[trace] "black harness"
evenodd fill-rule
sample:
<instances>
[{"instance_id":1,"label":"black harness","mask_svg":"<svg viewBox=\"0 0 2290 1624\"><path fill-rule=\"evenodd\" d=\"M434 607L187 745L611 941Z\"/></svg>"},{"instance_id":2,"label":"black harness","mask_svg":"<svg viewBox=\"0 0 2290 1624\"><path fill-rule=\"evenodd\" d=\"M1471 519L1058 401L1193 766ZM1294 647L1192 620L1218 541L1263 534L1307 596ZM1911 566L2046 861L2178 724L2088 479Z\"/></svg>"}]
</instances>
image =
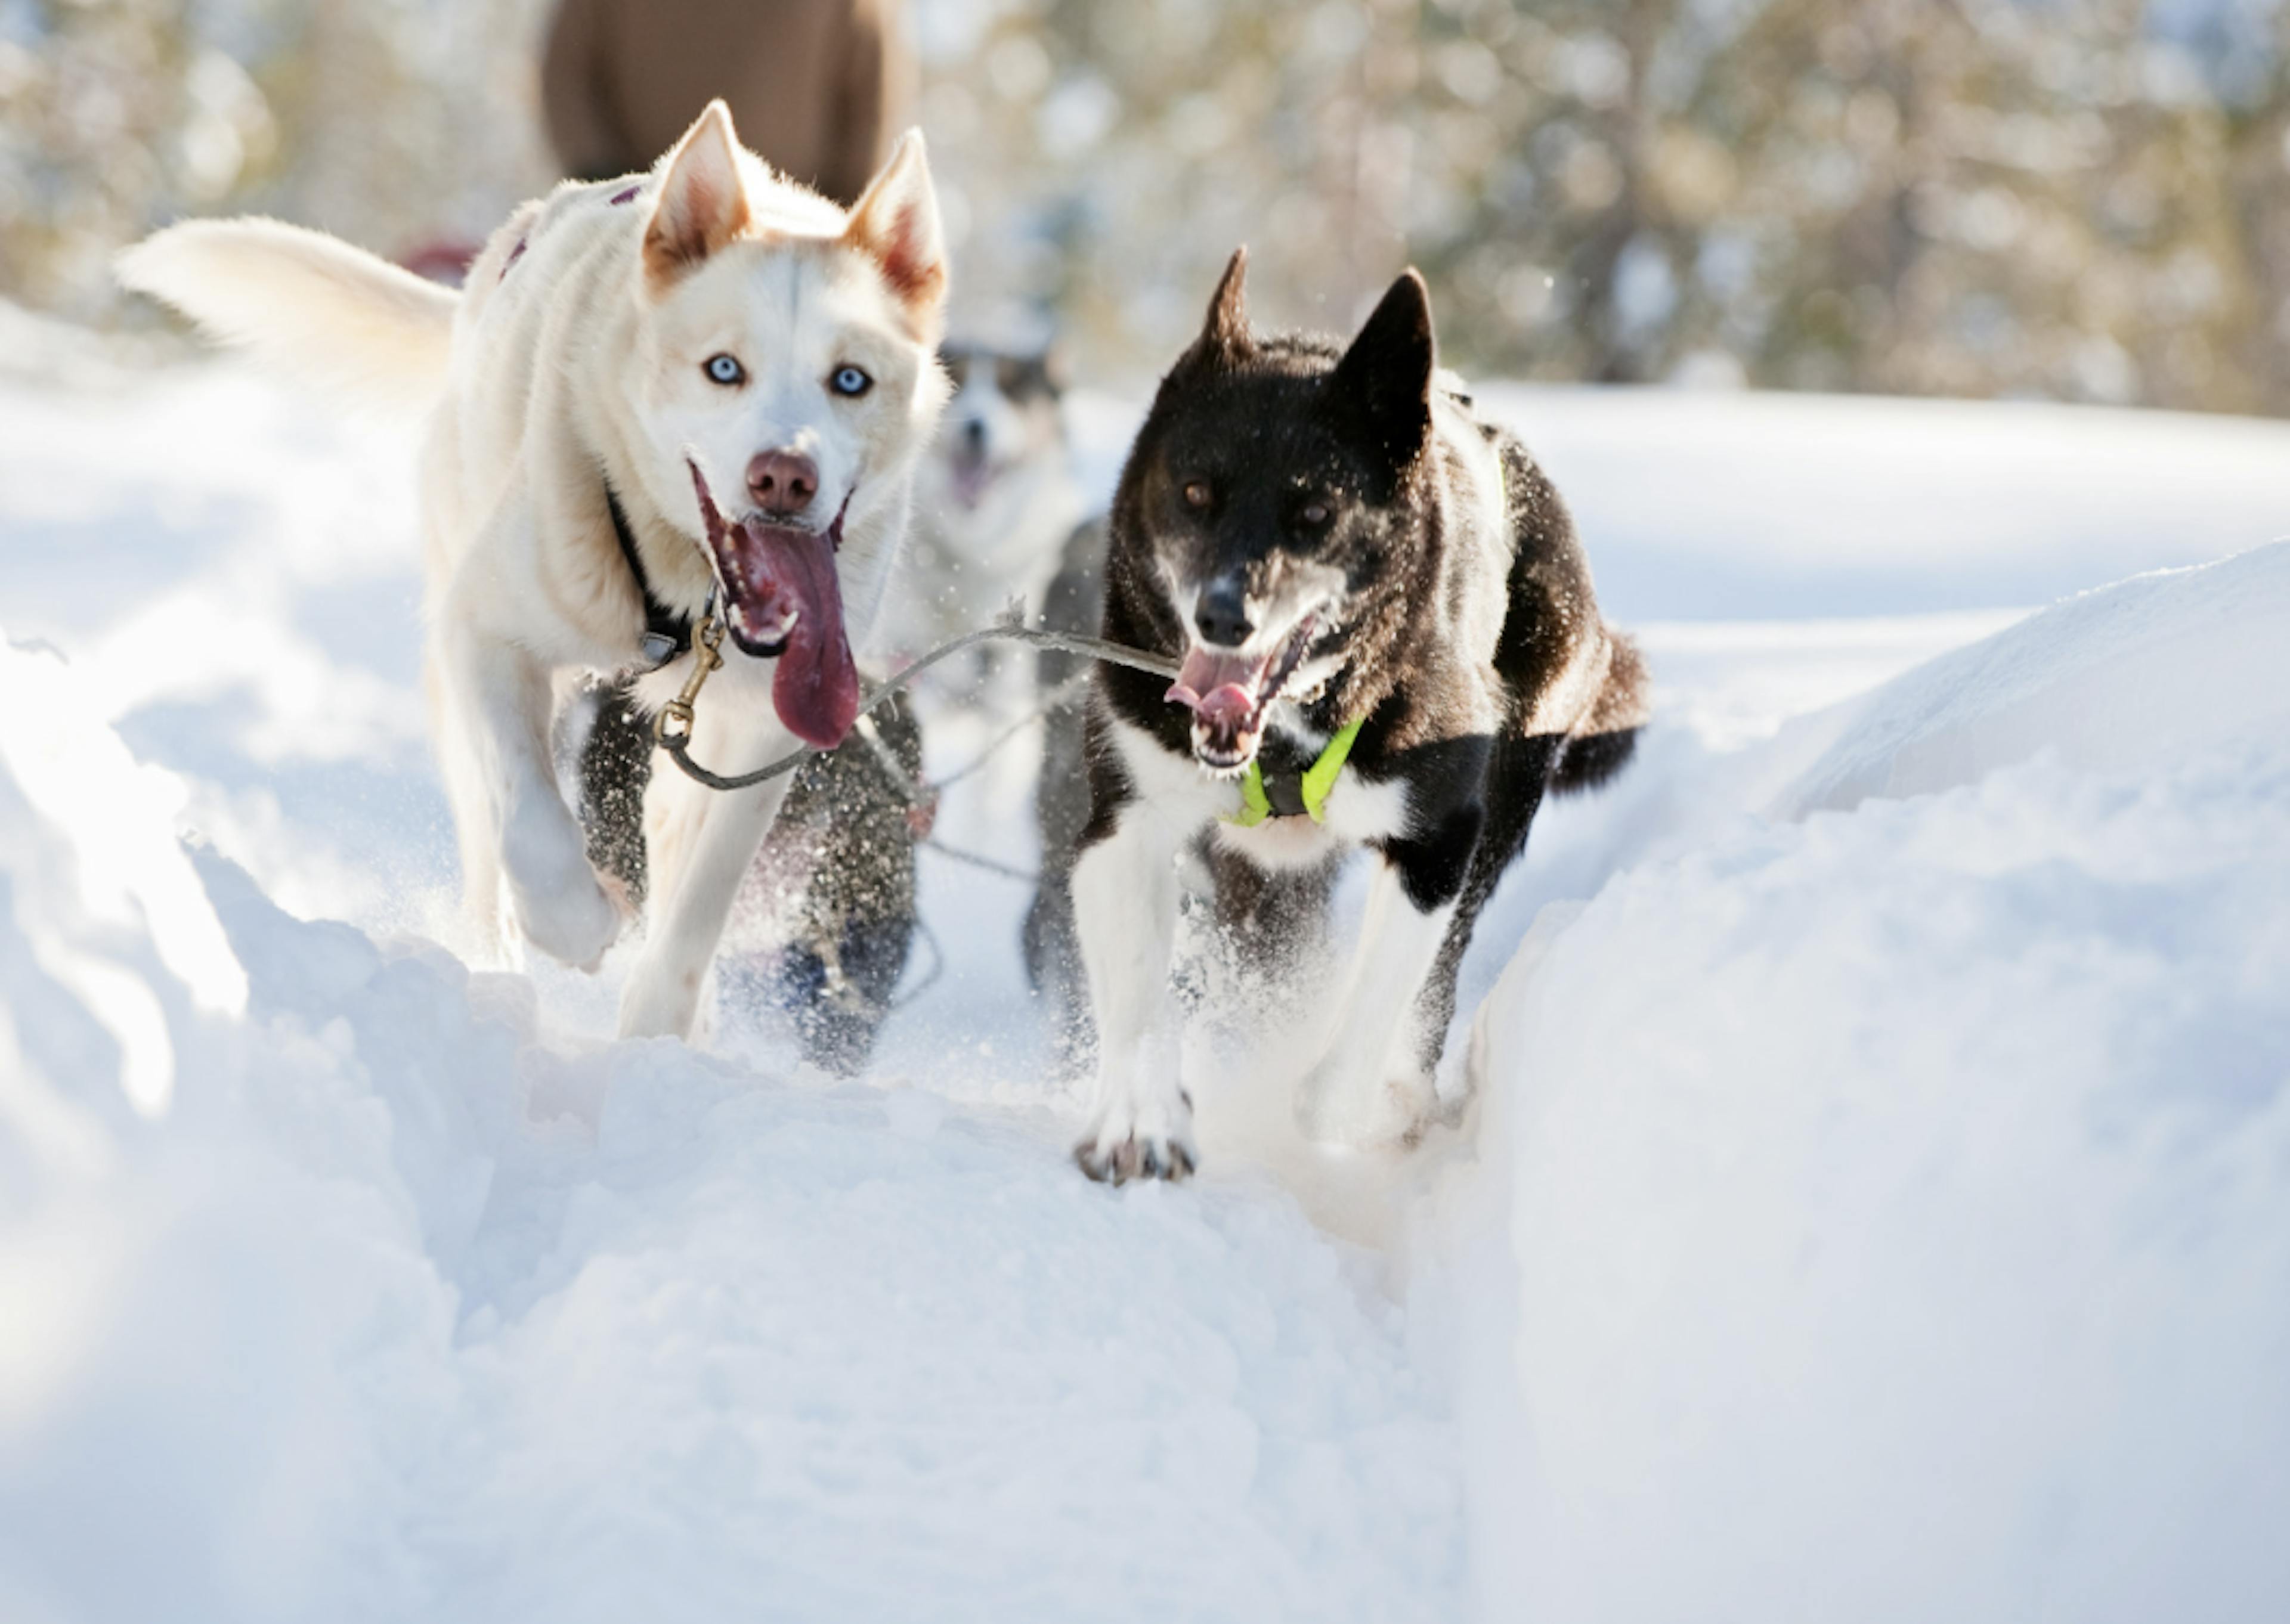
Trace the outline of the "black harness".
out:
<instances>
[{"instance_id":1,"label":"black harness","mask_svg":"<svg viewBox=\"0 0 2290 1624\"><path fill-rule=\"evenodd\" d=\"M641 560L629 520L615 492L607 482L604 490L617 543L642 597L646 627L639 640L642 659L647 670L656 670L692 651L694 625L691 618L669 608L653 594Z\"/></svg>"}]
</instances>

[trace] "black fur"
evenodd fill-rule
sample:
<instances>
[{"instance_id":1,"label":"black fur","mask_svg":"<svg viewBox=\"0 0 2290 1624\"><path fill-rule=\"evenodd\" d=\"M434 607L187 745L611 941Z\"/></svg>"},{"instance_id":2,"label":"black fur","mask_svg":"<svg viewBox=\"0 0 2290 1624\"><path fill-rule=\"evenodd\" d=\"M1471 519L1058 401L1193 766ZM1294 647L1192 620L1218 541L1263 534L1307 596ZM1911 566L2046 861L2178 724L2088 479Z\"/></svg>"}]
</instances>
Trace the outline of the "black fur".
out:
<instances>
[{"instance_id":1,"label":"black fur","mask_svg":"<svg viewBox=\"0 0 2290 1624\"><path fill-rule=\"evenodd\" d=\"M1603 783L1626 763L1645 712L1645 670L1632 644L1602 623L1583 553L1565 504L1521 444L1452 394L1436 415L1434 342L1426 291L1412 271L1395 284L1349 347L1318 336L1253 333L1242 306L1243 255L1235 255L1199 338L1166 375L1133 447L1107 524L1102 635L1115 641L1181 657L1190 607L1171 602L1166 568L1197 582L1232 577L1259 601L1323 568L1341 577L1341 623L1316 636L1309 658L1338 657L1337 674L1300 700L1303 720L1322 738L1365 716L1348 767L1364 781L1405 785L1406 827L1378 845L1419 911L1457 907L1421 1008L1433 1062L1453 1007L1455 975L1480 908L1521 852L1544 795ZM1136 793L1109 740L1114 720L1138 729L1175 756L1193 755L1192 714L1164 699L1166 678L1101 665L1084 742L1092 812L1069 851L1045 810L1045 882L1029 932L1038 978L1053 982L1074 968L1064 884L1075 854L1109 835ZM1477 436L1501 458L1508 523L1492 533L1472 502L1459 436ZM1539 701L1579 662L1588 662L1591 697L1555 726L1535 721ZM1314 747L1283 732L1276 716L1257 752L1267 776L1308 764ZM1293 886L1308 907L1326 897L1325 876L1258 876L1258 895ZM1245 860L1225 850L1218 868L1221 904ZM1045 810L1061 787L1045 782Z\"/></svg>"}]
</instances>

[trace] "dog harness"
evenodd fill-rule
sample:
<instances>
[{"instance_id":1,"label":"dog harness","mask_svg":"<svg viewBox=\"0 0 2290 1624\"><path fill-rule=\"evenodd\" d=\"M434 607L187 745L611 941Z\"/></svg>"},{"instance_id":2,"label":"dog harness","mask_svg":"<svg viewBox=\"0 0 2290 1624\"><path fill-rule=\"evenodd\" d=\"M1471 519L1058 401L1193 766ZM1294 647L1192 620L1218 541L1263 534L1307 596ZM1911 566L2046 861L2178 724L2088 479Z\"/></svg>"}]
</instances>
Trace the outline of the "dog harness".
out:
<instances>
[{"instance_id":1,"label":"dog harness","mask_svg":"<svg viewBox=\"0 0 2290 1624\"><path fill-rule=\"evenodd\" d=\"M1227 820L1243 828L1254 827L1273 817L1309 816L1316 824L1325 822L1325 804L1366 717L1352 720L1333 736L1310 766L1296 773L1265 774L1259 761L1252 758L1241 779L1241 811Z\"/></svg>"},{"instance_id":2,"label":"dog harness","mask_svg":"<svg viewBox=\"0 0 2290 1624\"><path fill-rule=\"evenodd\" d=\"M604 490L615 537L645 605L645 628L638 643L645 670L657 670L692 650L694 626L691 618L671 610L656 597L649 584L627 516L615 492L607 482Z\"/></svg>"}]
</instances>

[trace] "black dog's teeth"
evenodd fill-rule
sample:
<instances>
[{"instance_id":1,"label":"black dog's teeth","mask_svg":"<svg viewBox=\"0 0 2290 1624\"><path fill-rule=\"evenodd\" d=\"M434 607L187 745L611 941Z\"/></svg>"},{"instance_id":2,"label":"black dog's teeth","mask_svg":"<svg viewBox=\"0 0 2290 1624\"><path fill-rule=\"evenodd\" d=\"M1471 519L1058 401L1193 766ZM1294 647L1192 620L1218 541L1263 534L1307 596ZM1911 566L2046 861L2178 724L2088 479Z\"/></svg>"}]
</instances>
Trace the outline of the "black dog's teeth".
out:
<instances>
[{"instance_id":1,"label":"black dog's teeth","mask_svg":"<svg viewBox=\"0 0 2290 1624\"><path fill-rule=\"evenodd\" d=\"M1317 627L1317 614L1307 614L1285 643L1263 685L1262 694L1255 714L1259 721L1280 696L1286 682L1301 663Z\"/></svg>"}]
</instances>

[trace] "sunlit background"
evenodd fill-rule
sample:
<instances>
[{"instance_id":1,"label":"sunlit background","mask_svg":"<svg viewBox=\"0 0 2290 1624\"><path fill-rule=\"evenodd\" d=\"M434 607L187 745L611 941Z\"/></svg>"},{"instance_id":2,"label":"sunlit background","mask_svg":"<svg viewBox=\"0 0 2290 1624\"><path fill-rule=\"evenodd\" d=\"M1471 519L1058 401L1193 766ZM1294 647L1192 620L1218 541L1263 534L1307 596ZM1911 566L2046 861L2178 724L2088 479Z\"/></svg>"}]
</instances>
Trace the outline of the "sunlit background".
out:
<instances>
[{"instance_id":1,"label":"sunlit background","mask_svg":"<svg viewBox=\"0 0 2290 1624\"><path fill-rule=\"evenodd\" d=\"M1405 262L1430 275L1448 358L1490 376L2090 401L2238 412L2290 412L2290 7L2277 0L1347 0L1280 4L1229 0L920 0L909 19L923 72L911 112L931 137L957 248L962 321L1001 332L1057 325L1083 375L1123 383L1151 372L1189 331L1218 262L1245 239L1263 316L1341 327ZM94 324L156 324L109 288L106 256L146 230L185 213L260 211L326 228L391 254L476 236L555 177L537 116L536 66L548 0L0 0L0 297Z\"/></svg>"}]
</instances>

